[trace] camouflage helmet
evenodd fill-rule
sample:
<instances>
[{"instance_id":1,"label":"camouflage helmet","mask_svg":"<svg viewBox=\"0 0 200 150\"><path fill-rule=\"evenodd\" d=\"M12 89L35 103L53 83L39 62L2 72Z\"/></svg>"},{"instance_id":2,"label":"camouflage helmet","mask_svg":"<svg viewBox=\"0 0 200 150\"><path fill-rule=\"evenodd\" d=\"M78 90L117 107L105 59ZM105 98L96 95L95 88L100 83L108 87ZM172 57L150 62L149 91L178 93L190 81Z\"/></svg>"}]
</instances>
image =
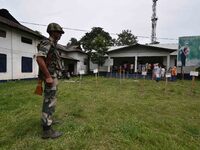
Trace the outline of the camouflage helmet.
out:
<instances>
[{"instance_id":1,"label":"camouflage helmet","mask_svg":"<svg viewBox=\"0 0 200 150\"><path fill-rule=\"evenodd\" d=\"M62 28L59 24L55 23L50 23L47 28L47 33L50 33L52 31L57 31L63 34L64 34L64 32Z\"/></svg>"}]
</instances>

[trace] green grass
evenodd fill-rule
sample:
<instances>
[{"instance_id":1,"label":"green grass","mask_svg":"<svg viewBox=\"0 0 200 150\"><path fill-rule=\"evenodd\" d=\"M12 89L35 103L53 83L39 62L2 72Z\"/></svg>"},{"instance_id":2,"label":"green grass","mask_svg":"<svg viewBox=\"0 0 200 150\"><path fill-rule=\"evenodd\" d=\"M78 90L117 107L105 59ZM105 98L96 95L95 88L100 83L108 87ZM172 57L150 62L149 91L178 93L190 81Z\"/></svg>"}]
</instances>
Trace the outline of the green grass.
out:
<instances>
[{"instance_id":1,"label":"green grass","mask_svg":"<svg viewBox=\"0 0 200 150\"><path fill-rule=\"evenodd\" d=\"M42 97L32 94L36 86L36 81L14 81L0 84L0 149L3 150L98 150L153 150L157 149L164 150L196 150L200 149L200 81L195 81L195 87L193 90L191 81L186 81L168 82L166 90L164 81L158 82L147 80L140 80L126 79L122 80L109 78L98 78L97 83L94 77L84 77L82 82L66 82L62 79L59 83L58 101L55 116L62 120L62 124L53 126L55 129L64 132L63 136L55 140L45 140L41 139L40 113L41 113ZM79 78L74 78L71 80L79 80Z\"/></svg>"}]
</instances>

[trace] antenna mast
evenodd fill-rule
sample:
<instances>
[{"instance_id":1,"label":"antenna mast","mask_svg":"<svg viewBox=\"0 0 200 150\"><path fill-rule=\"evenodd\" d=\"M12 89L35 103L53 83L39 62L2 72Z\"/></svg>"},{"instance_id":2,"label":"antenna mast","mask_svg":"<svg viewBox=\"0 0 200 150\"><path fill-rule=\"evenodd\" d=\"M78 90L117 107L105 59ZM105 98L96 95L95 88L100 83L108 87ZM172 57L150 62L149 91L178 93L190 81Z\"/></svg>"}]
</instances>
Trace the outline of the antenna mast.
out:
<instances>
[{"instance_id":1,"label":"antenna mast","mask_svg":"<svg viewBox=\"0 0 200 150\"><path fill-rule=\"evenodd\" d=\"M153 4L152 8L153 12L151 20L152 22L152 28L151 43L153 44L157 43L156 38L156 26L158 18L156 16L156 2L159 0L153 0Z\"/></svg>"}]
</instances>

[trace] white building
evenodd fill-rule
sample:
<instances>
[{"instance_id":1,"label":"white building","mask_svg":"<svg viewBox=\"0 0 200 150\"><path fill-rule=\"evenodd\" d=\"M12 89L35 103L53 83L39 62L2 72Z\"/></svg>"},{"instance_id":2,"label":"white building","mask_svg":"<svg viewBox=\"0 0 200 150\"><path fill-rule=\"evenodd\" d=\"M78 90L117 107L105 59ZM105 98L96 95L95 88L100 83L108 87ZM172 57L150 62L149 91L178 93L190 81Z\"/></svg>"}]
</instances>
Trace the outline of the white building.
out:
<instances>
[{"instance_id":1,"label":"white building","mask_svg":"<svg viewBox=\"0 0 200 150\"><path fill-rule=\"evenodd\" d=\"M33 78L37 77L38 72L38 68L35 60L34 55L37 51L37 45L39 41L43 36L36 32L22 25L5 9L1 9L0 12L0 80L7 80L18 79Z\"/></svg>"},{"instance_id":2,"label":"white building","mask_svg":"<svg viewBox=\"0 0 200 150\"><path fill-rule=\"evenodd\" d=\"M88 56L81 48L80 46L71 46L65 47L67 46L58 45L58 48L61 52L61 56L63 60L64 66L64 70L65 70L71 74L72 75L78 75L81 70L83 70L87 75L87 70L88 70L87 66Z\"/></svg>"},{"instance_id":3,"label":"white building","mask_svg":"<svg viewBox=\"0 0 200 150\"><path fill-rule=\"evenodd\" d=\"M108 51L108 58L105 63L101 69L103 71L111 70L109 68L113 66L122 66L125 64L134 64L134 69L133 67L134 72L138 72L138 65L143 65L147 63L159 63L163 65L168 69L168 68L173 66L176 65L177 61L177 56L178 44L160 44L152 45L134 44L136 45L122 46L118 46L110 47ZM91 64L93 70L96 67L95 64Z\"/></svg>"},{"instance_id":4,"label":"white building","mask_svg":"<svg viewBox=\"0 0 200 150\"><path fill-rule=\"evenodd\" d=\"M178 43L169 43L165 44L152 44L148 46L158 47L161 48L175 50L171 53L170 54L170 67L173 67L174 65L177 66L177 61L178 47Z\"/></svg>"},{"instance_id":5,"label":"white building","mask_svg":"<svg viewBox=\"0 0 200 150\"><path fill-rule=\"evenodd\" d=\"M37 52L37 46L41 39L46 38L37 32L30 29L22 25L5 9L0 9L0 80L10 80L21 79L38 78L38 67L35 56ZM76 46L68 47L68 48L59 44L57 49L61 51L61 56L62 56L65 68L69 72L74 75L78 74L80 70L84 70L87 74L87 54L80 49L80 48Z\"/></svg>"}]
</instances>

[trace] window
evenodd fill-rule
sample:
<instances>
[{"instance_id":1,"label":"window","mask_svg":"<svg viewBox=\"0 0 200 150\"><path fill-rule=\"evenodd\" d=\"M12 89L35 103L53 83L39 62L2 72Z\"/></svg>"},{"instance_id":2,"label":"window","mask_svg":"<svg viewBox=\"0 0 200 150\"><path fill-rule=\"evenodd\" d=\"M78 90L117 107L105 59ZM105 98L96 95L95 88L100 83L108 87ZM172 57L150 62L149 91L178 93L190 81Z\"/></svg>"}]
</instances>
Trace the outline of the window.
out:
<instances>
[{"instance_id":1,"label":"window","mask_svg":"<svg viewBox=\"0 0 200 150\"><path fill-rule=\"evenodd\" d=\"M0 54L0 72L7 72L7 58L6 54Z\"/></svg>"},{"instance_id":2,"label":"window","mask_svg":"<svg viewBox=\"0 0 200 150\"><path fill-rule=\"evenodd\" d=\"M88 59L84 59L84 65L87 65Z\"/></svg>"},{"instance_id":3,"label":"window","mask_svg":"<svg viewBox=\"0 0 200 150\"><path fill-rule=\"evenodd\" d=\"M25 37L21 37L21 42L29 44L32 44L32 39L27 38Z\"/></svg>"},{"instance_id":4,"label":"window","mask_svg":"<svg viewBox=\"0 0 200 150\"><path fill-rule=\"evenodd\" d=\"M6 38L6 31L0 29L0 37Z\"/></svg>"},{"instance_id":5,"label":"window","mask_svg":"<svg viewBox=\"0 0 200 150\"><path fill-rule=\"evenodd\" d=\"M32 72L32 58L28 57L22 57L22 64L21 62L22 66L21 69L22 67L22 72L26 72L24 73L30 72L28 73Z\"/></svg>"}]
</instances>

